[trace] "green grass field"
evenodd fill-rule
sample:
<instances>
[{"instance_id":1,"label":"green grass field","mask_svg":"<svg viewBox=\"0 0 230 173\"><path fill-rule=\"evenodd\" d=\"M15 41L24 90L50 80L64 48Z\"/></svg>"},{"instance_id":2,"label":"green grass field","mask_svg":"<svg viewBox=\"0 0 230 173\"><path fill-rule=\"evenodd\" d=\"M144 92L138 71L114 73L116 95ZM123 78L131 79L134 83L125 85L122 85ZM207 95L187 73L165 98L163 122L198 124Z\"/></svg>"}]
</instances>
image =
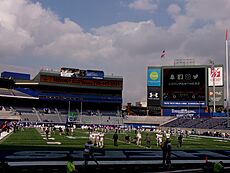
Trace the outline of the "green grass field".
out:
<instances>
[{"instance_id":1,"label":"green grass field","mask_svg":"<svg viewBox=\"0 0 230 173\"><path fill-rule=\"evenodd\" d=\"M49 139L48 142L58 142L62 143L58 145L52 144L47 144L47 140L45 138L40 132L40 130L33 128L25 128L24 131L18 131L9 135L4 139L0 141L0 148L15 149L31 149L33 148L63 150L78 149L83 149L84 145L88 140L88 130L76 129L74 132L73 139L70 139L65 135L60 136L58 132L50 136L55 139ZM183 138L183 145L181 148L177 148L177 136L171 136L172 146L174 150L196 150L200 149L223 150L230 150L230 141L221 139L206 138L194 136L186 137L188 138ZM118 145L117 147L113 146L113 141L112 137L114 132L112 131L105 134L104 143L104 148L107 149L145 149L145 140L144 142L146 132L142 132L142 145L138 146L134 144L126 144L124 139L125 137L125 133L118 134L119 138ZM156 146L156 135L152 132L148 132L151 138L151 149L159 149L161 148ZM130 132L129 134L132 139L135 135L135 132Z\"/></svg>"}]
</instances>

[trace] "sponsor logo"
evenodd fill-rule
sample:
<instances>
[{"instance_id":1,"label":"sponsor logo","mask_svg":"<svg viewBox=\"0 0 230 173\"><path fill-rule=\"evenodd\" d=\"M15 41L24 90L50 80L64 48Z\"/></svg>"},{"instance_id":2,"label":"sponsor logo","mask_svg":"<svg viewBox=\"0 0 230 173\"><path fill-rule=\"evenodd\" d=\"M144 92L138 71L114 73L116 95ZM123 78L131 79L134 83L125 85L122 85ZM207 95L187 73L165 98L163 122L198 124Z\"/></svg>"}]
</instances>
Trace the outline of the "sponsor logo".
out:
<instances>
[{"instance_id":1,"label":"sponsor logo","mask_svg":"<svg viewBox=\"0 0 230 173\"><path fill-rule=\"evenodd\" d=\"M150 73L150 78L153 80L157 80L159 76L157 72L154 71Z\"/></svg>"}]
</instances>

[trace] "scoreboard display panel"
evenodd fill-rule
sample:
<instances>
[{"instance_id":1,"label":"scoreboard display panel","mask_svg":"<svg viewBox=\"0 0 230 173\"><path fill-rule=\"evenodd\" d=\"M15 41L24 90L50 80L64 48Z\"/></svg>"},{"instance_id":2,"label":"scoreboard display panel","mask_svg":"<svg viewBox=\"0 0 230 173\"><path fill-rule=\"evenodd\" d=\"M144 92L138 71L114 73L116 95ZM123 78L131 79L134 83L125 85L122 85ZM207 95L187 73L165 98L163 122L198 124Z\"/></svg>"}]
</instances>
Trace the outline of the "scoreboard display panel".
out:
<instances>
[{"instance_id":1,"label":"scoreboard display panel","mask_svg":"<svg viewBox=\"0 0 230 173\"><path fill-rule=\"evenodd\" d=\"M206 90L207 82L206 73L207 69L204 67L184 67L178 68L180 67L174 68L163 68L162 73L163 77L162 78L162 90L163 94L162 98L162 102L164 106L198 106L205 105L206 103L207 94Z\"/></svg>"}]
</instances>

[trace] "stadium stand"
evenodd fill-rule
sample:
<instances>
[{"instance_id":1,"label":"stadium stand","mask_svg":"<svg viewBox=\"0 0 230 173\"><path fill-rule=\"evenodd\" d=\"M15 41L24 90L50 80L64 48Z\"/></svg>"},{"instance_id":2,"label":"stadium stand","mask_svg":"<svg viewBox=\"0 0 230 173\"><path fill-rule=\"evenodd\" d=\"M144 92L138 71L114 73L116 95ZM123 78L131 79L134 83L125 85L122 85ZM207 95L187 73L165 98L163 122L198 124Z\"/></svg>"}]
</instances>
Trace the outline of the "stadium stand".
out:
<instances>
[{"instance_id":1,"label":"stadium stand","mask_svg":"<svg viewBox=\"0 0 230 173\"><path fill-rule=\"evenodd\" d=\"M11 91L12 90L10 90L6 88L0 88L0 94L4 96L12 96L13 95Z\"/></svg>"},{"instance_id":2,"label":"stadium stand","mask_svg":"<svg viewBox=\"0 0 230 173\"><path fill-rule=\"evenodd\" d=\"M130 124L134 123L145 124L152 124L158 126L167 122L170 121L176 117L172 116L133 116L129 115L124 118L124 124Z\"/></svg>"},{"instance_id":3,"label":"stadium stand","mask_svg":"<svg viewBox=\"0 0 230 173\"><path fill-rule=\"evenodd\" d=\"M208 129L214 129L225 130L230 129L227 125L228 123L228 118L226 117L210 117L208 118L177 118L172 121L169 122L162 125L162 127L169 127L186 128L191 128Z\"/></svg>"}]
</instances>

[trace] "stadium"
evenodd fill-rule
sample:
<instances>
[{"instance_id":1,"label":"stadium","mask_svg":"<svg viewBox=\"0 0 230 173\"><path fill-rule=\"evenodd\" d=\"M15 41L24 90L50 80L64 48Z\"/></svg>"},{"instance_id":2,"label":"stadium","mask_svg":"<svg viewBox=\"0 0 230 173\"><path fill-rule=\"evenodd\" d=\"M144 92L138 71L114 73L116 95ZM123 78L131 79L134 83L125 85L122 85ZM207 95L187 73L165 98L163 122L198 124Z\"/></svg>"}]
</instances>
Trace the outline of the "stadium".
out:
<instances>
[{"instance_id":1,"label":"stadium","mask_svg":"<svg viewBox=\"0 0 230 173\"><path fill-rule=\"evenodd\" d=\"M1 148L2 168L7 169L11 172L65 172L66 157L71 155L80 172L128 172L166 172L165 168L161 166L162 160L162 150L156 139L159 133L164 141L169 133L173 149L171 171L202 172L206 163L215 162L222 160L225 165L225 170L229 169L229 157L230 147L229 143L230 133L229 122L225 105L223 65L217 65L213 68L207 65L192 65L188 66L152 66L147 69L147 107L143 108L129 104L122 110L122 102L123 84L123 77L111 75L107 77L102 70L84 70L64 67L58 70L52 70L42 69L32 80L30 74L6 71L1 73L0 84L0 101L1 139L0 144ZM87 167L82 166L84 145L90 138L95 141L95 157L99 162L100 167L97 167L92 160ZM178 147L177 136L183 134L183 147ZM119 135L118 146L113 144L113 136L116 131ZM103 145L97 143L97 138L103 133ZM150 136L151 142L150 147L146 145L146 135ZM138 142L137 133L142 135ZM130 137L128 142L126 136Z\"/></svg>"}]
</instances>

